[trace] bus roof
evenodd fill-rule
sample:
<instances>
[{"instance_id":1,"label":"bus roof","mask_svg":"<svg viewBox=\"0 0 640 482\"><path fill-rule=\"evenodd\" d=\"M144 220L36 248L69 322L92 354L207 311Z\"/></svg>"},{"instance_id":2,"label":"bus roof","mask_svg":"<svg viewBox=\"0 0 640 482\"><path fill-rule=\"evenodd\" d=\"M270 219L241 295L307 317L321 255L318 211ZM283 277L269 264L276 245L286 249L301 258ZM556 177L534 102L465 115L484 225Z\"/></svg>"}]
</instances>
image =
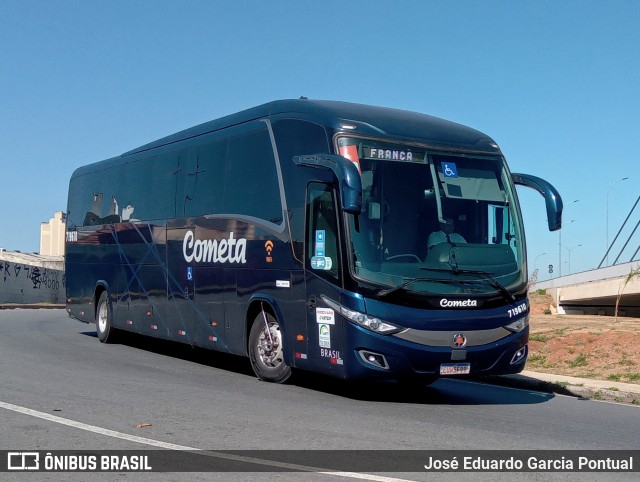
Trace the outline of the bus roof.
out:
<instances>
[{"instance_id":1,"label":"bus roof","mask_svg":"<svg viewBox=\"0 0 640 482\"><path fill-rule=\"evenodd\" d=\"M192 127L144 145L101 163L102 167L127 160L121 158L156 148L165 146L249 121L262 118L288 118L305 120L338 130L344 130L344 125L356 126L350 132L354 135L365 135L417 142L439 147L493 154L499 154L500 150L493 140L481 132L466 126L429 115L397 109L335 101L301 99L294 100L277 100ZM86 172L85 168L79 168L73 175L78 175Z\"/></svg>"},{"instance_id":2,"label":"bus roof","mask_svg":"<svg viewBox=\"0 0 640 482\"><path fill-rule=\"evenodd\" d=\"M486 151L497 152L497 147L492 139L477 130L439 118L410 111L335 101L299 99L274 101L202 124L163 138L123 154L127 155L151 149L201 135L255 119L276 116L286 116L290 114L291 118L302 118L329 127L340 129L342 124L356 125L355 133L424 141L432 144Z\"/></svg>"}]
</instances>

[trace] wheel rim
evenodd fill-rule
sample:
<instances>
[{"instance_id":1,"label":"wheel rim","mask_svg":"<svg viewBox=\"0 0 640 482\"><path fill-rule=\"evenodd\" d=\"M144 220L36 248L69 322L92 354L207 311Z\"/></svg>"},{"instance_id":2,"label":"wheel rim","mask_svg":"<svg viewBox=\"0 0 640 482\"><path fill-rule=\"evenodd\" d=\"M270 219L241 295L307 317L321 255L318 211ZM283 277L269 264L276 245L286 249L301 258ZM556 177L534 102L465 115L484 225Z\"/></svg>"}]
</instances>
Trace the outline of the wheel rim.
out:
<instances>
[{"instance_id":1,"label":"wheel rim","mask_svg":"<svg viewBox=\"0 0 640 482\"><path fill-rule=\"evenodd\" d=\"M102 333L104 333L107 327L108 317L107 304L108 303L104 302L99 306L98 315L98 330Z\"/></svg>"},{"instance_id":2,"label":"wheel rim","mask_svg":"<svg viewBox=\"0 0 640 482\"><path fill-rule=\"evenodd\" d=\"M258 338L257 351L259 358L264 365L271 368L278 368L284 361L282 349L282 340L280 328L277 323L271 322L273 323L269 323L269 331L268 333L266 327L263 327Z\"/></svg>"}]
</instances>

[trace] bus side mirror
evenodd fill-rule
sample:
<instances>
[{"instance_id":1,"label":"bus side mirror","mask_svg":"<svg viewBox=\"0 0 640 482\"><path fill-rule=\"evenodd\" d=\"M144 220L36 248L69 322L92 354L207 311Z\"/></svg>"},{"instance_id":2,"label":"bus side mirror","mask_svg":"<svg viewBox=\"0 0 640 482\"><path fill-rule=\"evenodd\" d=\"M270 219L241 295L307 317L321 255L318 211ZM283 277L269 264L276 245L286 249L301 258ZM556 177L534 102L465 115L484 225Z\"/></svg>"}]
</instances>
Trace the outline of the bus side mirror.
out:
<instances>
[{"instance_id":1,"label":"bus side mirror","mask_svg":"<svg viewBox=\"0 0 640 482\"><path fill-rule=\"evenodd\" d=\"M349 160L342 156L329 154L317 154L315 155L294 156L293 160L296 165L310 167L327 169L332 171L338 181L339 188L341 193L341 206L344 211L351 214L359 214L362 209L362 187L360 174L356 166Z\"/></svg>"},{"instance_id":2,"label":"bus side mirror","mask_svg":"<svg viewBox=\"0 0 640 482\"><path fill-rule=\"evenodd\" d=\"M538 177L526 174L512 173L513 182L517 185L521 185L538 191L545 199L548 222L549 231L555 231L561 228L562 220L563 203L559 192L548 182Z\"/></svg>"}]
</instances>

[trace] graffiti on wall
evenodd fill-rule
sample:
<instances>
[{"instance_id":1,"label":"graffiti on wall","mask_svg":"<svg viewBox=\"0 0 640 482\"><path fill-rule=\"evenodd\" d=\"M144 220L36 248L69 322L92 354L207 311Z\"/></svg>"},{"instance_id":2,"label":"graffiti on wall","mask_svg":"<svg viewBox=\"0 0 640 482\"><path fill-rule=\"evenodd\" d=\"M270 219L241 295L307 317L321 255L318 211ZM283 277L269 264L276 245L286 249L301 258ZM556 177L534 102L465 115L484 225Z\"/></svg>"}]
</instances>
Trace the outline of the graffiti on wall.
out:
<instances>
[{"instance_id":1,"label":"graffiti on wall","mask_svg":"<svg viewBox=\"0 0 640 482\"><path fill-rule=\"evenodd\" d=\"M60 270L49 269L36 266L32 266L20 264L16 264L5 261L0 261L0 277L2 277L4 282L11 281L12 278L18 280L22 277L30 280L33 289L43 289L58 290L61 288L66 288L66 284L65 273Z\"/></svg>"}]
</instances>

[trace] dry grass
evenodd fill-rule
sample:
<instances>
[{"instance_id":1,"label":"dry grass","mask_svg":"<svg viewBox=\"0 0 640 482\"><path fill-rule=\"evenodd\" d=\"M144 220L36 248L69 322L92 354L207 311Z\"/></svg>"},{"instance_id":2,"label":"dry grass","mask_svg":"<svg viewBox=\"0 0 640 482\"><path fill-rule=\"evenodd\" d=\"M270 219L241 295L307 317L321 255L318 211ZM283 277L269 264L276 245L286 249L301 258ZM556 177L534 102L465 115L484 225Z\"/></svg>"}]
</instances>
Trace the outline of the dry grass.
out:
<instances>
[{"instance_id":1,"label":"dry grass","mask_svg":"<svg viewBox=\"0 0 640 482\"><path fill-rule=\"evenodd\" d=\"M571 376L640 384L640 319L632 318L618 318L617 323L612 317L577 315L549 315L541 314L549 308L550 297L535 294L531 297L530 342L530 354L526 368L530 370Z\"/></svg>"}]
</instances>

